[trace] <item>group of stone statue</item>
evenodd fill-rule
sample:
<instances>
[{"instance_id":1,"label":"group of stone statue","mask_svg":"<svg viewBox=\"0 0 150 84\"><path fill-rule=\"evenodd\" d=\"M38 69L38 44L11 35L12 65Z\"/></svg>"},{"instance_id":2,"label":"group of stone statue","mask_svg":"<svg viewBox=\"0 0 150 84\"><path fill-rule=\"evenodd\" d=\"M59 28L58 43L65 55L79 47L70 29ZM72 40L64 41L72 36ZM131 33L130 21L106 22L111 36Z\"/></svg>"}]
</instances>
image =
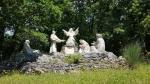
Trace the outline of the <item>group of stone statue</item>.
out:
<instances>
[{"instance_id":1,"label":"group of stone statue","mask_svg":"<svg viewBox=\"0 0 150 84\"><path fill-rule=\"evenodd\" d=\"M76 52L83 53L87 53L94 52L92 53L104 52L105 50L105 42L103 38L102 39L102 34L96 34L96 38L97 38L96 42L91 43L91 46L84 40L83 39L79 40L80 44L79 47L79 51L76 43L75 37L79 32L78 27L74 32L73 28L70 28L69 31L63 30L64 34L69 37L66 42L66 44L67 45L63 46L62 51L63 52L66 54L74 54ZM52 31L52 33L50 37L51 41L51 45L49 54L50 53L57 53L57 48L56 43L60 43L66 41L64 40L60 40L62 39L58 38L55 31Z\"/></svg>"},{"instance_id":2,"label":"group of stone statue","mask_svg":"<svg viewBox=\"0 0 150 84\"><path fill-rule=\"evenodd\" d=\"M85 54L83 53L94 53L105 52L105 42L102 36L102 34L96 34L96 39L97 39L95 43L95 40L92 44L91 42L91 47L86 41L82 39L79 40L80 46L79 44L79 48L78 50L78 46L76 42L75 37L79 32L79 31L78 27L74 32L73 28L70 28L69 31L63 30L64 33L67 37L68 35L68 38L65 45L62 47L62 51L60 52L63 52L65 54L73 54L77 52ZM56 44L58 43L65 42L65 40L63 40L57 37L55 30L54 32L53 30L51 36L50 34L51 44L49 53L52 54L54 54L58 52L57 50L57 46ZM26 40L24 44L24 52L28 54L31 54L35 52L39 52L37 51L33 51L31 47L30 46L30 41L28 40Z\"/></svg>"},{"instance_id":3,"label":"group of stone statue","mask_svg":"<svg viewBox=\"0 0 150 84\"><path fill-rule=\"evenodd\" d=\"M79 33L79 29L77 28L74 32L73 28L70 28L69 31L63 30L64 34L69 37L66 42L65 47L64 45L61 52L63 52L65 54L74 54L75 52L84 53L88 53L93 52L91 53L105 52L105 42L102 36L102 34L96 34L96 40L97 38L96 42L91 43L91 47L86 41L82 39L79 40L80 45L79 46L79 50L75 39L75 36ZM57 52L57 46L56 44L58 43L65 42L65 40L63 40L57 37L55 30L54 32L53 30L51 36L50 34L51 44L49 53L52 54L58 53ZM28 40L26 40L24 44L24 51L29 54L36 52L38 51L33 51L30 46L30 41Z\"/></svg>"},{"instance_id":4,"label":"group of stone statue","mask_svg":"<svg viewBox=\"0 0 150 84\"><path fill-rule=\"evenodd\" d=\"M49 53L50 53L49 55L47 54L42 53L38 50L35 50L30 47L30 41L28 40L27 39L24 43L23 51L22 51L18 54L15 57L15 63L17 63L19 67L23 67L22 70L28 73L29 72L36 72L38 71L42 73L45 72L49 71L60 72L58 71L64 72L74 70L78 70L84 67L85 67L89 70L93 70L93 68L99 68L97 69L109 67L111 68L114 67L116 68L116 66L118 67L126 65L125 57L124 59L121 55L119 58L111 52L109 52L105 51L105 42L102 36L102 34L96 34L96 40L91 43L91 45L83 39L80 39L79 42L79 46L77 43L75 37L79 33L79 29L73 30L73 28L70 28L69 31L63 30L64 34L69 38L66 40L66 44L62 47L62 49L60 53L57 51L57 43L65 42L65 40L58 38L55 31L52 31L52 34L50 35L51 43ZM81 53L83 57L82 60L79 61L82 63L74 64L67 63L63 60L65 59L64 56L67 56L75 53Z\"/></svg>"}]
</instances>

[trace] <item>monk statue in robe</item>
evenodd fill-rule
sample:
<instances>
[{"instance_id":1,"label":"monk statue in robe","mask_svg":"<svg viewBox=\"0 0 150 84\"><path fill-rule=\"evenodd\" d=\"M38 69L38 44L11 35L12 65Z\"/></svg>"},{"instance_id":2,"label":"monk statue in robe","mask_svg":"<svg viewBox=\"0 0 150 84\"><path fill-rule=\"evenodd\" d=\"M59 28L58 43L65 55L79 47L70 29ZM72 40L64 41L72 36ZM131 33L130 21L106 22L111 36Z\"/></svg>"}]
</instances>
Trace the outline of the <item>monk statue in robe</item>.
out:
<instances>
[{"instance_id":1,"label":"monk statue in robe","mask_svg":"<svg viewBox=\"0 0 150 84\"><path fill-rule=\"evenodd\" d=\"M56 32L54 31L52 31L52 33L50 37L52 43L51 44L49 53L57 53L57 47L56 43L60 43L65 41L66 40L62 40L56 36Z\"/></svg>"}]
</instances>

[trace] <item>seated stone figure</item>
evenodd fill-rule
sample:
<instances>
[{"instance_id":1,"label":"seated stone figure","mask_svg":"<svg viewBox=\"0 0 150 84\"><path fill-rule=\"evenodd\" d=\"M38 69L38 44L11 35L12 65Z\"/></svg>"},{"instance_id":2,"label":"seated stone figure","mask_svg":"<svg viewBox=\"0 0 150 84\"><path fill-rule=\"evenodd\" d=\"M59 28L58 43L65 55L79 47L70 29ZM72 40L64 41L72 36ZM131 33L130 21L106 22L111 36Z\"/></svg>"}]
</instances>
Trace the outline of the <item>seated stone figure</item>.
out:
<instances>
[{"instance_id":1,"label":"seated stone figure","mask_svg":"<svg viewBox=\"0 0 150 84\"><path fill-rule=\"evenodd\" d=\"M97 41L96 42L96 47L99 52L104 52L105 50L105 42L103 38L102 39L102 34L96 34Z\"/></svg>"},{"instance_id":2,"label":"seated stone figure","mask_svg":"<svg viewBox=\"0 0 150 84\"><path fill-rule=\"evenodd\" d=\"M50 50L49 53L56 53L57 52L57 48L56 43L60 43L66 41L64 40L59 39L56 35L56 32L54 31L52 31L52 33L50 37L52 43L51 44Z\"/></svg>"},{"instance_id":3,"label":"seated stone figure","mask_svg":"<svg viewBox=\"0 0 150 84\"><path fill-rule=\"evenodd\" d=\"M30 46L30 41L29 40L25 40L23 50L24 53L32 55L33 54L41 54L39 50L33 50Z\"/></svg>"},{"instance_id":4,"label":"seated stone figure","mask_svg":"<svg viewBox=\"0 0 150 84\"><path fill-rule=\"evenodd\" d=\"M30 41L29 40L25 40L23 49L24 53L31 54L33 54L33 51L30 46Z\"/></svg>"},{"instance_id":5,"label":"seated stone figure","mask_svg":"<svg viewBox=\"0 0 150 84\"><path fill-rule=\"evenodd\" d=\"M79 48L80 46L79 53L89 53L90 51L90 46L89 45L85 40L82 39L78 41L80 42Z\"/></svg>"},{"instance_id":6,"label":"seated stone figure","mask_svg":"<svg viewBox=\"0 0 150 84\"><path fill-rule=\"evenodd\" d=\"M37 56L41 56L41 54L39 50L33 50L30 46L30 41L29 40L25 40L23 48L23 52L18 53L15 57L15 61L20 63L23 62L30 62L34 61L39 57Z\"/></svg>"}]
</instances>

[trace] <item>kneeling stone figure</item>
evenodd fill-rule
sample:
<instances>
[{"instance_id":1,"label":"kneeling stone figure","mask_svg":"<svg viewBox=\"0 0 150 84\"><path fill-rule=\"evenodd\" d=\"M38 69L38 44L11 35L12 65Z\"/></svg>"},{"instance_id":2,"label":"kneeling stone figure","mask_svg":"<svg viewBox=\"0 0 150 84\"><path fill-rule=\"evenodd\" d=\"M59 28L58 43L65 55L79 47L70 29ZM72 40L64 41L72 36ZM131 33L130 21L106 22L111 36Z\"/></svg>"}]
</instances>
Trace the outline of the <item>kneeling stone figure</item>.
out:
<instances>
[{"instance_id":1,"label":"kneeling stone figure","mask_svg":"<svg viewBox=\"0 0 150 84\"><path fill-rule=\"evenodd\" d=\"M82 40L79 40L80 44L79 47L80 45L79 53L89 53L90 51L90 47L88 43L84 40L80 39Z\"/></svg>"}]
</instances>

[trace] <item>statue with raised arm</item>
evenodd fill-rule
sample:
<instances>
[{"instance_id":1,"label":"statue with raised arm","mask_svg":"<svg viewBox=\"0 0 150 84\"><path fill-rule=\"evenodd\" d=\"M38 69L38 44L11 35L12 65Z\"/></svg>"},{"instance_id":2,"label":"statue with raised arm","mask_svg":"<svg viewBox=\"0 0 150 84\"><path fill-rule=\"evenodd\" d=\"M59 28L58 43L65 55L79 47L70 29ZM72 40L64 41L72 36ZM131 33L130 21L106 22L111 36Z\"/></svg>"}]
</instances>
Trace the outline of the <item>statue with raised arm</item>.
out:
<instances>
[{"instance_id":1,"label":"statue with raised arm","mask_svg":"<svg viewBox=\"0 0 150 84\"><path fill-rule=\"evenodd\" d=\"M49 53L56 53L57 52L57 48L56 43L60 43L66 41L64 40L59 39L56 35L56 32L54 31L52 31L52 33L50 37L52 43L51 44L50 50Z\"/></svg>"},{"instance_id":2,"label":"statue with raised arm","mask_svg":"<svg viewBox=\"0 0 150 84\"><path fill-rule=\"evenodd\" d=\"M82 39L78 41L80 42L79 48L80 46L79 53L89 53L90 51L90 46L89 45L85 40Z\"/></svg>"},{"instance_id":3,"label":"statue with raised arm","mask_svg":"<svg viewBox=\"0 0 150 84\"><path fill-rule=\"evenodd\" d=\"M64 34L69 37L66 42L66 45L64 47L62 51L66 54L75 54L73 53L78 52L78 48L76 44L75 37L78 33L79 32L78 27L74 32L73 28L70 28L69 31L67 31L63 29Z\"/></svg>"},{"instance_id":4,"label":"statue with raised arm","mask_svg":"<svg viewBox=\"0 0 150 84\"><path fill-rule=\"evenodd\" d=\"M73 28L70 28L69 31L67 31L63 29L64 34L69 37L67 41L66 42L66 46L71 47L75 47L75 43L76 43L74 36L76 36L77 35L79 31L78 28L74 31Z\"/></svg>"},{"instance_id":5,"label":"statue with raised arm","mask_svg":"<svg viewBox=\"0 0 150 84\"><path fill-rule=\"evenodd\" d=\"M96 34L97 41L96 42L96 47L99 52L104 52L105 50L105 42L102 36L102 34Z\"/></svg>"}]
</instances>

